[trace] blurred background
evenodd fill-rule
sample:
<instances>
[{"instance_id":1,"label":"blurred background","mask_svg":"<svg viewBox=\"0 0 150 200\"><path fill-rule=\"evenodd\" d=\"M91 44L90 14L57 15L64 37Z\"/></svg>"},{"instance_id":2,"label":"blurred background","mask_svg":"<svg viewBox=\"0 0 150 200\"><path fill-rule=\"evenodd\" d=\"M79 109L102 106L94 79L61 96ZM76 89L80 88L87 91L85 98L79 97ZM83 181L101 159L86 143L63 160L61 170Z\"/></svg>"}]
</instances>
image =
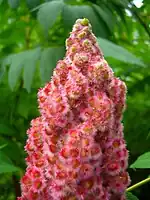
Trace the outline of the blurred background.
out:
<instances>
[{"instance_id":1,"label":"blurred background","mask_svg":"<svg viewBox=\"0 0 150 200\"><path fill-rule=\"evenodd\" d=\"M67 38L76 19L84 17L88 18L92 25L94 33L98 39L99 44L104 53L105 58L113 69L116 75L126 82L128 88L127 109L124 115L125 137L130 154L129 163L129 172L132 180L132 184L134 184L150 175L150 0L65 0L0 0L0 200L15 200L17 196L20 196L20 185L19 181L24 172L26 166L24 161L25 157L24 147L26 139L26 132L32 119L39 115L37 101L37 94L38 88L43 86L49 80L57 61L65 56L65 39ZM133 191L134 196L127 198L134 200L150 200L150 183Z\"/></svg>"}]
</instances>

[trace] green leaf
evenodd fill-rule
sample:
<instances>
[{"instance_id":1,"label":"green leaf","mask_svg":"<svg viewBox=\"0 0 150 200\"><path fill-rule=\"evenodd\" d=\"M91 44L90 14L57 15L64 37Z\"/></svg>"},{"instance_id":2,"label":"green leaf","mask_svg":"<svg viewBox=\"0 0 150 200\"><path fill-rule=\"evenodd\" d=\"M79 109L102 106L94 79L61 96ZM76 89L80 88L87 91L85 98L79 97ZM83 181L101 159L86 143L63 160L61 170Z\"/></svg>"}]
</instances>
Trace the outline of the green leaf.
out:
<instances>
[{"instance_id":1,"label":"green leaf","mask_svg":"<svg viewBox=\"0 0 150 200\"><path fill-rule=\"evenodd\" d=\"M6 139L1 137L0 144L1 145L5 144L5 143L7 144L7 148L5 148L3 149L3 153L8 157L11 163L12 163L13 160L17 166L19 164L21 159L22 159L22 153L21 149L22 150L20 146L20 144L18 144L15 140L14 142L11 138L11 141L9 137L9 140L8 138ZM18 136L20 133L21 132L18 132Z\"/></svg>"},{"instance_id":2,"label":"green leaf","mask_svg":"<svg viewBox=\"0 0 150 200\"><path fill-rule=\"evenodd\" d=\"M101 18L106 24L109 29L110 29L111 33L114 27L114 23L115 25L114 21L115 23L114 16L110 10L103 5L101 7L95 4L92 4L93 9L96 11Z\"/></svg>"},{"instance_id":3,"label":"green leaf","mask_svg":"<svg viewBox=\"0 0 150 200\"><path fill-rule=\"evenodd\" d=\"M14 133L16 133L12 127L6 124L1 124L0 122L0 134L5 135L11 136L16 134Z\"/></svg>"},{"instance_id":4,"label":"green leaf","mask_svg":"<svg viewBox=\"0 0 150 200\"><path fill-rule=\"evenodd\" d=\"M116 59L127 63L134 64L142 66L145 66L143 62L133 54L129 52L129 51L122 47L113 43L113 42L107 40L102 38L98 38L97 40L103 52L105 57L111 57Z\"/></svg>"},{"instance_id":5,"label":"green leaf","mask_svg":"<svg viewBox=\"0 0 150 200\"><path fill-rule=\"evenodd\" d=\"M0 150L6 147L8 145L6 144L2 144L4 145L0 145Z\"/></svg>"},{"instance_id":6,"label":"green leaf","mask_svg":"<svg viewBox=\"0 0 150 200\"><path fill-rule=\"evenodd\" d=\"M125 200L138 200L138 198L130 192L126 192L126 197L127 199Z\"/></svg>"},{"instance_id":7,"label":"green leaf","mask_svg":"<svg viewBox=\"0 0 150 200\"><path fill-rule=\"evenodd\" d=\"M41 5L38 12L38 19L43 28L45 32L46 37L47 36L49 28L54 24L64 5L64 4L62 0L58 1L54 0L55 1L48 2Z\"/></svg>"},{"instance_id":8,"label":"green leaf","mask_svg":"<svg viewBox=\"0 0 150 200\"><path fill-rule=\"evenodd\" d=\"M36 48L38 49L34 49L27 52L28 54L25 61L24 66L23 81L24 79L24 86L27 90L29 93L31 89L31 86L35 70L37 60L39 59L41 50L40 48Z\"/></svg>"},{"instance_id":9,"label":"green leaf","mask_svg":"<svg viewBox=\"0 0 150 200\"><path fill-rule=\"evenodd\" d=\"M129 2L127 1L129 0L112 0L113 2L114 3L115 3L120 6L125 8L128 7Z\"/></svg>"},{"instance_id":10,"label":"green leaf","mask_svg":"<svg viewBox=\"0 0 150 200\"><path fill-rule=\"evenodd\" d=\"M93 32L97 35L101 36L102 37L106 37L108 34L108 32L103 22L104 21L98 20L98 19L96 14L91 6L87 5L65 5L63 11L62 16L64 20L64 24L67 26L71 29L76 20L80 18L88 18L92 26L93 30Z\"/></svg>"},{"instance_id":11,"label":"green leaf","mask_svg":"<svg viewBox=\"0 0 150 200\"><path fill-rule=\"evenodd\" d=\"M0 83L2 80L6 70L4 69L6 69L4 64L2 64L0 63L1 64L0 67Z\"/></svg>"},{"instance_id":12,"label":"green leaf","mask_svg":"<svg viewBox=\"0 0 150 200\"><path fill-rule=\"evenodd\" d=\"M23 52L9 56L11 60L11 63L8 75L8 82L11 89L13 90L16 85L17 81L19 80L20 76L23 66L25 58L25 53Z\"/></svg>"},{"instance_id":13,"label":"green leaf","mask_svg":"<svg viewBox=\"0 0 150 200\"><path fill-rule=\"evenodd\" d=\"M0 149L0 164L5 163L12 164L12 162L8 156L2 151Z\"/></svg>"},{"instance_id":14,"label":"green leaf","mask_svg":"<svg viewBox=\"0 0 150 200\"><path fill-rule=\"evenodd\" d=\"M15 166L13 164L9 158L1 151L0 152L0 174L5 173L13 172L20 171L18 170L20 169Z\"/></svg>"},{"instance_id":15,"label":"green leaf","mask_svg":"<svg viewBox=\"0 0 150 200\"><path fill-rule=\"evenodd\" d=\"M40 0L26 0L27 4L29 8L34 8L40 4Z\"/></svg>"},{"instance_id":16,"label":"green leaf","mask_svg":"<svg viewBox=\"0 0 150 200\"><path fill-rule=\"evenodd\" d=\"M0 6L3 2L3 0L0 0Z\"/></svg>"},{"instance_id":17,"label":"green leaf","mask_svg":"<svg viewBox=\"0 0 150 200\"><path fill-rule=\"evenodd\" d=\"M49 80L50 80L51 75L53 70L56 65L57 61L63 58L65 50L64 47L56 47L52 48L45 48L42 53L40 63L40 72L42 81L45 82Z\"/></svg>"},{"instance_id":18,"label":"green leaf","mask_svg":"<svg viewBox=\"0 0 150 200\"><path fill-rule=\"evenodd\" d=\"M8 5L9 3L10 7L14 9L18 7L19 6L20 0L8 0Z\"/></svg>"},{"instance_id":19,"label":"green leaf","mask_svg":"<svg viewBox=\"0 0 150 200\"><path fill-rule=\"evenodd\" d=\"M146 168L144 169L150 168L150 152L147 152L145 153L137 158L137 160L129 167L132 168Z\"/></svg>"},{"instance_id":20,"label":"green leaf","mask_svg":"<svg viewBox=\"0 0 150 200\"><path fill-rule=\"evenodd\" d=\"M10 63L10 67L8 75L8 82L11 89L13 90L16 85L16 84L20 77L22 69L24 68L23 78L24 82L24 87L28 90L26 91L30 92L31 85L35 69L36 62L38 59L40 55L40 48L35 48L37 49L34 49L26 51L16 54L11 55L6 58L3 63L6 62L7 64Z\"/></svg>"},{"instance_id":21,"label":"green leaf","mask_svg":"<svg viewBox=\"0 0 150 200\"><path fill-rule=\"evenodd\" d=\"M26 92L27 91L22 91L21 93L20 91L18 106L17 105L17 110L16 110L18 114L26 119L28 119L29 112L32 106L31 101L31 95Z\"/></svg>"},{"instance_id":22,"label":"green leaf","mask_svg":"<svg viewBox=\"0 0 150 200\"><path fill-rule=\"evenodd\" d=\"M2 163L1 165L0 163L0 174L5 173L9 173L19 171L19 168L15 167L16 166L5 163Z\"/></svg>"}]
</instances>

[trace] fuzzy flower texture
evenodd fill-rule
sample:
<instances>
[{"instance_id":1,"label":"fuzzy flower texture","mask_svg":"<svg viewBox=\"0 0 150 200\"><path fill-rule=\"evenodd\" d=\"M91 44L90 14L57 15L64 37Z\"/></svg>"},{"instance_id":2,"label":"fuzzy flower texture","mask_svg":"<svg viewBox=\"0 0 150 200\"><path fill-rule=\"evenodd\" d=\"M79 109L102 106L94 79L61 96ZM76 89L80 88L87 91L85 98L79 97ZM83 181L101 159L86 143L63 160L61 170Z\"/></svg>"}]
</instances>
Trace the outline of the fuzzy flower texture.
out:
<instances>
[{"instance_id":1,"label":"fuzzy flower texture","mask_svg":"<svg viewBox=\"0 0 150 200\"><path fill-rule=\"evenodd\" d=\"M26 172L21 181L22 196L17 200L125 200L125 191L130 182L129 174L126 171L128 163L128 153L123 135L122 114L125 108L126 88L125 83L115 77L112 70L104 58L102 53L98 46L96 39L92 31L90 23L87 19L78 19L75 24L69 38L66 41L66 57L58 62L50 82L45 85L45 87L40 89L38 93L38 99L41 116L31 121L31 128L27 131L28 137L25 149L28 155L26 159L27 167Z\"/></svg>"}]
</instances>

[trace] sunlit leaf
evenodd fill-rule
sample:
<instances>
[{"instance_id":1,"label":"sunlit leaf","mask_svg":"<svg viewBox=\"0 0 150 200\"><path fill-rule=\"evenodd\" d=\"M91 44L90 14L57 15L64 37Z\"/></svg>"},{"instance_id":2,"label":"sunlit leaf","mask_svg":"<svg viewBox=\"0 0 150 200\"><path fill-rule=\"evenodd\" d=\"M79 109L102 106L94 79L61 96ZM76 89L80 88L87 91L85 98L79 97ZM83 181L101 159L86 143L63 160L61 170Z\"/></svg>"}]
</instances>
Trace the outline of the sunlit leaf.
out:
<instances>
[{"instance_id":1,"label":"sunlit leaf","mask_svg":"<svg viewBox=\"0 0 150 200\"><path fill-rule=\"evenodd\" d=\"M133 54L131 53L126 49L120 46L113 43L112 42L102 38L98 38L97 40L103 52L105 57L111 57L116 59L127 63L134 64L142 66L144 66L144 63L137 57Z\"/></svg>"},{"instance_id":2,"label":"sunlit leaf","mask_svg":"<svg viewBox=\"0 0 150 200\"><path fill-rule=\"evenodd\" d=\"M132 168L146 168L144 169L149 168L150 168L150 152L147 152L137 158L137 160L129 167Z\"/></svg>"}]
</instances>

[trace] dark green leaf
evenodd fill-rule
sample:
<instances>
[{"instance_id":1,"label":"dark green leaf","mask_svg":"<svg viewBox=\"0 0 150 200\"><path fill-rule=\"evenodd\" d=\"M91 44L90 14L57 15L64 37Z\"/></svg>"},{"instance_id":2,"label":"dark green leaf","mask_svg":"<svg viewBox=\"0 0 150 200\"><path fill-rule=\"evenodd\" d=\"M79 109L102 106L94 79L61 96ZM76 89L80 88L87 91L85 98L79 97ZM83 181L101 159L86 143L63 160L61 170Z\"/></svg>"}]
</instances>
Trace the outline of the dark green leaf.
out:
<instances>
[{"instance_id":1,"label":"dark green leaf","mask_svg":"<svg viewBox=\"0 0 150 200\"><path fill-rule=\"evenodd\" d=\"M63 58L64 54L64 47L57 47L53 48L47 48L43 50L41 57L40 64L40 68L41 78L43 82L45 82L49 80L50 80L50 76L52 75L52 72L54 68L56 65L57 61Z\"/></svg>"},{"instance_id":2,"label":"dark green leaf","mask_svg":"<svg viewBox=\"0 0 150 200\"><path fill-rule=\"evenodd\" d=\"M8 0L8 2L11 8L15 9L16 8L19 6L20 0Z\"/></svg>"},{"instance_id":3,"label":"dark green leaf","mask_svg":"<svg viewBox=\"0 0 150 200\"><path fill-rule=\"evenodd\" d=\"M125 200L138 200L138 198L130 192L128 192L126 193L126 197L127 199Z\"/></svg>"},{"instance_id":4,"label":"dark green leaf","mask_svg":"<svg viewBox=\"0 0 150 200\"><path fill-rule=\"evenodd\" d=\"M82 18L88 18L92 26L93 30L93 32L97 35L101 36L102 37L106 37L108 34L107 30L102 21L98 20L98 19L92 7L88 5L65 5L63 11L62 15L64 20L64 23L71 28L77 19Z\"/></svg>"},{"instance_id":5,"label":"dark green leaf","mask_svg":"<svg viewBox=\"0 0 150 200\"><path fill-rule=\"evenodd\" d=\"M97 4L93 4L92 6L94 10L98 13L101 18L106 24L107 26L110 30L111 32L113 30L115 19L114 21L114 16L113 15L111 11L110 13L110 10L105 7L104 6L104 5L100 7L100 6L95 5Z\"/></svg>"},{"instance_id":6,"label":"dark green leaf","mask_svg":"<svg viewBox=\"0 0 150 200\"><path fill-rule=\"evenodd\" d=\"M0 175L2 173L6 173L20 171L18 170L20 169L15 166L13 164L9 158L1 151L0 152Z\"/></svg>"},{"instance_id":7,"label":"dark green leaf","mask_svg":"<svg viewBox=\"0 0 150 200\"><path fill-rule=\"evenodd\" d=\"M40 4L40 0L26 0L27 2L28 7L30 8L34 8Z\"/></svg>"},{"instance_id":8,"label":"dark green leaf","mask_svg":"<svg viewBox=\"0 0 150 200\"><path fill-rule=\"evenodd\" d=\"M12 162L8 156L2 151L0 149L0 164L5 163L12 164Z\"/></svg>"},{"instance_id":9,"label":"dark green leaf","mask_svg":"<svg viewBox=\"0 0 150 200\"><path fill-rule=\"evenodd\" d=\"M127 0L112 0L114 4L115 2L116 4L125 8L128 7L129 1Z\"/></svg>"},{"instance_id":10,"label":"dark green leaf","mask_svg":"<svg viewBox=\"0 0 150 200\"><path fill-rule=\"evenodd\" d=\"M21 150L20 147L17 142L12 140L11 138L11 141L9 137L9 139L5 139L1 137L0 144L1 145L7 143L7 148L4 148L3 150L3 154L4 152L6 156L10 159L11 159L11 163L13 160L16 164L16 165L21 162L20 161L22 158L22 151L19 150ZM18 136L20 133L21 132L18 132ZM19 139L19 136L18 137Z\"/></svg>"},{"instance_id":11,"label":"dark green leaf","mask_svg":"<svg viewBox=\"0 0 150 200\"><path fill-rule=\"evenodd\" d=\"M17 112L18 114L26 119L28 118L29 112L32 106L31 101L31 96L25 91L24 91L20 93L19 100L17 108Z\"/></svg>"},{"instance_id":12,"label":"dark green leaf","mask_svg":"<svg viewBox=\"0 0 150 200\"><path fill-rule=\"evenodd\" d=\"M4 145L0 145L0 150L6 147L8 145L6 144L2 144Z\"/></svg>"},{"instance_id":13,"label":"dark green leaf","mask_svg":"<svg viewBox=\"0 0 150 200\"><path fill-rule=\"evenodd\" d=\"M0 124L0 134L5 135L11 136L16 134L15 133L14 129L10 126L6 124Z\"/></svg>"},{"instance_id":14,"label":"dark green leaf","mask_svg":"<svg viewBox=\"0 0 150 200\"><path fill-rule=\"evenodd\" d=\"M129 167L131 168L146 168L144 169L149 168L150 168L150 152L147 152L143 154L144 155L139 156L137 160Z\"/></svg>"},{"instance_id":15,"label":"dark green leaf","mask_svg":"<svg viewBox=\"0 0 150 200\"><path fill-rule=\"evenodd\" d=\"M38 19L42 26L45 32L45 35L47 35L49 29L55 22L62 9L64 5L63 1L61 0L59 1L56 0L42 4L40 8L39 7L38 15Z\"/></svg>"},{"instance_id":16,"label":"dark green leaf","mask_svg":"<svg viewBox=\"0 0 150 200\"><path fill-rule=\"evenodd\" d=\"M112 42L102 38L98 38L97 40L99 44L99 45L102 49L105 57L111 57L124 62L132 64L136 64L141 66L145 66L143 62L141 60L131 53L126 49L120 46L113 43Z\"/></svg>"}]
</instances>

